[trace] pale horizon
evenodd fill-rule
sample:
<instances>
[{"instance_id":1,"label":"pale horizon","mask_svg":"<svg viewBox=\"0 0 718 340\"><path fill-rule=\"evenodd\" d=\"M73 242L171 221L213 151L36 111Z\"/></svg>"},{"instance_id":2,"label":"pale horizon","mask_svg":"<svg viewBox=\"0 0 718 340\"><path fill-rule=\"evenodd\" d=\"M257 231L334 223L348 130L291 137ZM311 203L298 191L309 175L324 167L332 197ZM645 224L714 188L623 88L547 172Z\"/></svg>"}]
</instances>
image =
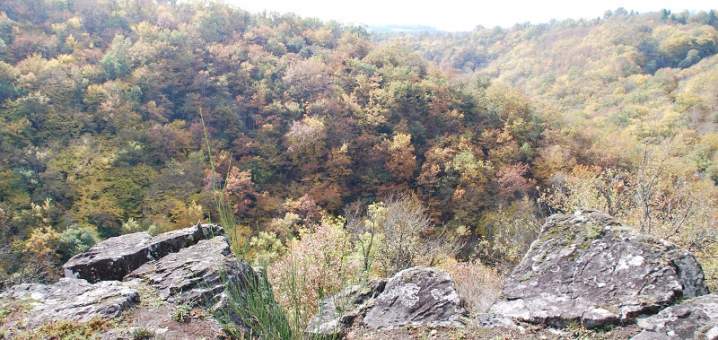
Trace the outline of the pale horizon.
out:
<instances>
[{"instance_id":1,"label":"pale horizon","mask_svg":"<svg viewBox=\"0 0 718 340\"><path fill-rule=\"evenodd\" d=\"M665 8L675 12L708 10L716 8L716 1L698 0L688 0L678 1L674 0L654 1L643 0L627 1L612 0L597 2L586 2L566 0L532 1L508 0L498 2L449 0L443 1L437 7L434 1L424 0L405 1L390 1L368 0L357 2L322 0L265 0L261 1L225 0L253 13L263 12L294 13L301 16L318 18L325 21L336 21L341 23L374 26L412 26L416 25L427 26L446 31L469 31L478 26L491 27L497 26L506 27L525 22L538 23L567 19L590 19L600 17L608 10L614 10L620 7L642 13L658 11Z\"/></svg>"}]
</instances>

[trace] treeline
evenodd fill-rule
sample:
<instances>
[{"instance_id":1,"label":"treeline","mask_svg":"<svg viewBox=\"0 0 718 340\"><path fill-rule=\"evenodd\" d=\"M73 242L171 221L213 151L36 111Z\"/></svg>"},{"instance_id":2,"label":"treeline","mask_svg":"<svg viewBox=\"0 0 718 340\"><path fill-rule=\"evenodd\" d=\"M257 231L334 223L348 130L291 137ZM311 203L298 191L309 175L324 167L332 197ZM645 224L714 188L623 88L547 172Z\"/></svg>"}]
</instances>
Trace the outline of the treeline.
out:
<instances>
[{"instance_id":1,"label":"treeline","mask_svg":"<svg viewBox=\"0 0 718 340\"><path fill-rule=\"evenodd\" d=\"M374 36L377 41L402 40L420 50L426 58L445 67L465 71L471 71L485 67L494 62L503 63L508 59L523 57L541 57L554 56L557 60L547 60L547 66L554 71L568 71L564 67L578 63L582 58L588 63L610 56L607 52L623 54L634 64L625 71L634 72L653 73L662 67L685 68L718 51L715 31L718 27L718 14L715 10L703 11L692 14L688 12L672 13L668 9L653 13L641 14L620 8L614 11L607 11L602 18L556 21L543 24L518 24L510 28L485 28L480 26L471 32L448 33L442 32L400 33L379 33Z\"/></svg>"}]
</instances>

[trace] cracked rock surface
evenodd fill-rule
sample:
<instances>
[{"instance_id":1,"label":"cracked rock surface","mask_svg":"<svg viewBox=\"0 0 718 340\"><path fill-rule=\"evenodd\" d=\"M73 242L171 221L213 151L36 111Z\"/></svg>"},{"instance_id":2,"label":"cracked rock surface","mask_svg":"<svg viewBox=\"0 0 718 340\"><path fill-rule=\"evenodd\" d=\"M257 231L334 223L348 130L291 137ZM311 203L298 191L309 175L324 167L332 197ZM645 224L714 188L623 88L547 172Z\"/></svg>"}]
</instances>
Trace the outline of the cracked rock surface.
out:
<instances>
[{"instance_id":1,"label":"cracked rock surface","mask_svg":"<svg viewBox=\"0 0 718 340\"><path fill-rule=\"evenodd\" d=\"M666 308L657 314L649 317L638 320L637 324L643 331L633 338L635 340L669 340L688 339L703 340L714 340L718 339L718 294L710 294L687 300L677 305Z\"/></svg>"},{"instance_id":2,"label":"cracked rock surface","mask_svg":"<svg viewBox=\"0 0 718 340\"><path fill-rule=\"evenodd\" d=\"M665 241L643 235L617 222L611 216L595 211L581 211L570 215L552 215L544 225L539 238L532 244L528 252L506 280L502 293L502 299L492 306L490 312L524 322L557 326L562 326L569 322L579 322L588 327L597 327L609 324L618 324L633 320L640 315L654 313L681 298L690 298L708 293L701 267L692 255Z\"/></svg>"},{"instance_id":3,"label":"cracked rock surface","mask_svg":"<svg viewBox=\"0 0 718 340\"><path fill-rule=\"evenodd\" d=\"M461 305L460 299L455 289L453 280L447 273L434 268L415 267L400 271L388 281L382 293L376 298L372 307L368 311L362 322L369 328L382 328L417 324L429 326L462 326L461 318L466 315L466 311Z\"/></svg>"},{"instance_id":4,"label":"cracked rock surface","mask_svg":"<svg viewBox=\"0 0 718 340\"><path fill-rule=\"evenodd\" d=\"M158 290L159 296L166 301L177 304L185 304L193 306L202 305L208 306L219 302L224 294L226 281L238 282L248 275L252 275L253 271L248 265L237 261L232 254L228 243L224 236L218 236L213 238L200 241L194 245L145 264L128 275L126 279L138 278Z\"/></svg>"},{"instance_id":5,"label":"cracked rock surface","mask_svg":"<svg viewBox=\"0 0 718 340\"><path fill-rule=\"evenodd\" d=\"M249 330L238 315L224 308L228 306L228 290L232 289L242 295L248 281L257 279L258 275L251 267L234 256L220 226L208 224L198 225L153 236L143 232L110 238L97 244L85 253L76 255L64 265L67 276L52 284L22 284L11 287L0 294L0 310L10 311L11 318L0 323L0 333L10 337L20 336L40 326L57 321L87 322L96 319L117 321L102 338L131 338L132 329L145 328L164 338L181 339L216 338L224 336L221 324L214 317L214 312L224 312L245 331ZM181 310L185 319L192 322L179 322L171 315Z\"/></svg>"},{"instance_id":6,"label":"cracked rock surface","mask_svg":"<svg viewBox=\"0 0 718 340\"><path fill-rule=\"evenodd\" d=\"M139 295L136 290L128 287L117 281L105 281L93 284L81 279L63 278L51 285L39 284L22 284L11 287L0 295L0 301L18 301L18 308L27 308L23 322L25 327L35 327L49 321L65 320L78 321L88 321L95 318L106 319L117 317L123 312L139 302Z\"/></svg>"},{"instance_id":7,"label":"cracked rock surface","mask_svg":"<svg viewBox=\"0 0 718 340\"><path fill-rule=\"evenodd\" d=\"M84 279L90 282L95 282L109 280L122 280L125 276L145 263L190 246L196 243L200 240L223 234L222 228L216 225L208 224L199 224L191 227L164 233L153 237L145 232L138 232L110 238L98 243L86 252L74 256L63 265L66 277L72 277Z\"/></svg>"},{"instance_id":8,"label":"cracked rock surface","mask_svg":"<svg viewBox=\"0 0 718 340\"><path fill-rule=\"evenodd\" d=\"M384 329L407 326L448 327L461 327L467 312L462 305L453 281L447 273L434 268L414 267L399 272L389 279L371 281L366 287L351 286L340 293L322 301L319 314L311 320L306 332L310 334L329 336L335 336L346 333L352 326L365 327L369 329Z\"/></svg>"}]
</instances>

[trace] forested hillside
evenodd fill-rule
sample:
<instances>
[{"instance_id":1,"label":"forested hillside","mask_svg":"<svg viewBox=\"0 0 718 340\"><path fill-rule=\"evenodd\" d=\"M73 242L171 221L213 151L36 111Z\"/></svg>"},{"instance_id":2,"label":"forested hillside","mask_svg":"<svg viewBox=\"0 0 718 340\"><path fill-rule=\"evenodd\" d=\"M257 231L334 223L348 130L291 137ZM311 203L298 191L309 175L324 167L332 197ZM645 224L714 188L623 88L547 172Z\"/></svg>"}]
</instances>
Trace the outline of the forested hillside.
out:
<instances>
[{"instance_id":1,"label":"forested hillside","mask_svg":"<svg viewBox=\"0 0 718 340\"><path fill-rule=\"evenodd\" d=\"M284 244L327 214L341 215L349 203L361 206L400 192L415 192L428 206L434 223L466 234L480 227L483 213L527 197L534 189L530 171L544 128L524 97L507 88L480 83L458 83L406 48L372 44L363 29L289 16L253 15L222 4L105 1L11 1L2 3L2 156L1 164L3 275L53 277L58 264L98 239L138 230L166 231L218 216L212 198L220 187L240 225L236 231L244 240L256 235ZM205 148L205 132L211 142Z\"/></svg>"},{"instance_id":2,"label":"forested hillside","mask_svg":"<svg viewBox=\"0 0 718 340\"><path fill-rule=\"evenodd\" d=\"M567 20L535 25L521 24L508 29L480 27L467 33L380 36L379 40L388 45L409 46L442 68L445 72L468 82L492 82L515 87L528 97L536 115L546 124L531 173L542 184L540 201L550 210L569 210L577 206L597 208L630 221L642 229L688 246L691 250L713 255L717 249L715 243L718 234L715 184L718 179L718 135L715 127L718 122L718 20L715 10L693 13L672 13L666 10L643 14L618 9L593 20Z\"/></svg>"},{"instance_id":3,"label":"forested hillside","mask_svg":"<svg viewBox=\"0 0 718 340\"><path fill-rule=\"evenodd\" d=\"M715 12L692 15L661 13L639 15L618 10L602 19L476 30L462 34L370 35L365 29L289 15L252 14L219 2L142 0L5 0L0 5L0 287L21 281L51 281L60 275L60 264L104 238L137 231L165 232L203 221L224 222L236 252L252 263L267 265L280 305L298 310L292 317L299 330L316 310L317 300L363 277L386 276L413 265L443 265L455 274L475 270L495 278L494 269L466 265L480 262L502 271L516 263L537 234L541 219L551 212L598 208L648 232L679 244L698 254L713 288L718 280L718 190L718 33Z\"/></svg>"}]
</instances>

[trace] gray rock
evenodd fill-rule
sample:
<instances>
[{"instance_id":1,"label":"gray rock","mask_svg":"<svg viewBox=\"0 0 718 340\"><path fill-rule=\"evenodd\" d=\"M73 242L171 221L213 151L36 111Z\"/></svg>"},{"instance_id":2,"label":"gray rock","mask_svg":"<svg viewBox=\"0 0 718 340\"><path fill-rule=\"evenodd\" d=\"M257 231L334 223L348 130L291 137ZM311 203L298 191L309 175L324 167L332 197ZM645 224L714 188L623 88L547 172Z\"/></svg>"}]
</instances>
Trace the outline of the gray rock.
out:
<instances>
[{"instance_id":1,"label":"gray rock","mask_svg":"<svg viewBox=\"0 0 718 340\"><path fill-rule=\"evenodd\" d=\"M712 294L689 299L677 305L664 309L657 314L646 318L638 319L637 325L644 330L631 339L637 340L664 339L676 340L681 339L710 340L714 340L718 339L718 295Z\"/></svg>"},{"instance_id":2,"label":"gray rock","mask_svg":"<svg viewBox=\"0 0 718 340\"><path fill-rule=\"evenodd\" d=\"M23 322L25 327L34 327L44 323L58 320L83 321L88 321L94 318L110 319L116 317L139 302L139 296L138 292L117 281L105 281L92 284L83 279L63 278L51 285L39 284L22 284L11 287L0 295L0 301L5 304L15 304L21 308L27 308Z\"/></svg>"},{"instance_id":3,"label":"gray rock","mask_svg":"<svg viewBox=\"0 0 718 340\"><path fill-rule=\"evenodd\" d=\"M506 280L502 293L504 298L492 306L490 312L530 323L563 327L567 322L579 322L588 328L633 321L640 315L653 313L681 298L688 298L708 293L701 267L692 255L665 241L639 234L632 229L622 225L606 214L594 211L582 211L572 215L554 215L548 218L539 237L531 246L527 254Z\"/></svg>"},{"instance_id":4,"label":"gray rock","mask_svg":"<svg viewBox=\"0 0 718 340\"><path fill-rule=\"evenodd\" d=\"M308 334L320 335L330 337L336 337L344 333L352 324L357 317L365 314L367 310L372 304L373 300L384 290L387 280L381 279L371 281L365 285L353 285L346 288L336 295L323 299L320 304L319 308L319 312L315 317L311 319L306 330Z\"/></svg>"},{"instance_id":5,"label":"gray rock","mask_svg":"<svg viewBox=\"0 0 718 340\"><path fill-rule=\"evenodd\" d=\"M463 325L462 320L466 315L466 311L461 304L459 296L455 289L453 281L447 273L433 268L426 268L416 267L403 270L396 274L388 281L384 290L375 300L374 304L368 311L362 322L368 327L374 329L410 325L458 327Z\"/></svg>"},{"instance_id":6,"label":"gray rock","mask_svg":"<svg viewBox=\"0 0 718 340\"><path fill-rule=\"evenodd\" d=\"M66 277L72 277L84 279L93 282L108 280L120 280L129 273L146 263L164 256L196 243L200 240L223 234L222 228L216 225L206 224L199 224L191 227L161 234L154 237L145 232L133 233L107 239L97 244L86 252L73 257L63 266Z\"/></svg>"},{"instance_id":7,"label":"gray rock","mask_svg":"<svg viewBox=\"0 0 718 340\"><path fill-rule=\"evenodd\" d=\"M511 318L507 317L503 315L491 313L479 313L475 315L475 324L483 328L503 328L510 329L525 330L521 325L517 323Z\"/></svg>"},{"instance_id":8,"label":"gray rock","mask_svg":"<svg viewBox=\"0 0 718 340\"><path fill-rule=\"evenodd\" d=\"M214 225L197 225L192 227L162 234L152 237L146 233L135 233L109 239L96 245L86 253L75 256L64 266L69 276L52 285L28 284L13 286L0 295L0 306L11 310L16 306L28 309L11 313L10 323L2 326L10 336L21 334L49 321L62 320L84 322L97 317L110 319L122 315L113 328L104 332L103 338L130 338L132 329L139 327L149 329L159 337L177 339L215 338L224 336L222 325L214 315L235 322L240 331L251 332L243 310L228 307L247 297L247 283L258 283L261 277L247 264L236 259L226 238L222 235L222 229ZM191 307L191 322L173 321L172 312ZM99 282L91 283L74 276L86 277ZM146 303L139 305L140 296L139 291ZM123 281L108 280L117 277Z\"/></svg>"},{"instance_id":9,"label":"gray rock","mask_svg":"<svg viewBox=\"0 0 718 340\"><path fill-rule=\"evenodd\" d=\"M176 340L219 339L227 339L222 326L217 320L195 308L191 313L197 315L191 315L187 321L179 322L172 317L175 312L176 306L169 304L162 304L158 305L150 304L144 304L133 309L130 313L124 314L121 327L112 328L101 334L97 334L97 339L108 340L127 340L136 338L133 335L134 331L140 329L146 330L154 334L154 339Z\"/></svg>"},{"instance_id":10,"label":"gray rock","mask_svg":"<svg viewBox=\"0 0 718 340\"><path fill-rule=\"evenodd\" d=\"M159 296L166 301L176 304L199 305L207 306L221 302L228 282L238 282L250 275L254 275L254 271L249 265L238 261L231 252L230 246L224 236L219 236L206 240L201 240L196 244L165 256L157 260L149 262L141 266L126 276L127 281L134 278L140 279L158 290Z\"/></svg>"},{"instance_id":11,"label":"gray rock","mask_svg":"<svg viewBox=\"0 0 718 340\"><path fill-rule=\"evenodd\" d=\"M414 267L401 271L388 280L376 280L363 287L359 286L351 286L336 295L322 301L318 315L311 320L306 330L309 335L336 336L346 333L351 327L365 327L369 329L387 329L404 326L451 327L460 327L464 325L463 320L466 314L451 279L447 273L433 268Z\"/></svg>"}]
</instances>

